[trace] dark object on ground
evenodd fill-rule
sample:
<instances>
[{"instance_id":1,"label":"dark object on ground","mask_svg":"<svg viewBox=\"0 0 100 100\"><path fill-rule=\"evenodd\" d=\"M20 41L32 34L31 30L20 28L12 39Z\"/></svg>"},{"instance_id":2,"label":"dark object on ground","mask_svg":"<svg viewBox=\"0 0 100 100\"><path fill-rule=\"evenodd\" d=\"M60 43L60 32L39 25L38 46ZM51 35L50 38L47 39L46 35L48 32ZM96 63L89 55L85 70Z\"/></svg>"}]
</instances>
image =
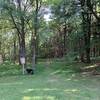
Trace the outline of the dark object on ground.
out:
<instances>
[{"instance_id":1,"label":"dark object on ground","mask_svg":"<svg viewBox=\"0 0 100 100\"><path fill-rule=\"evenodd\" d=\"M34 70L31 68L26 68L26 73L31 75L34 74Z\"/></svg>"}]
</instances>

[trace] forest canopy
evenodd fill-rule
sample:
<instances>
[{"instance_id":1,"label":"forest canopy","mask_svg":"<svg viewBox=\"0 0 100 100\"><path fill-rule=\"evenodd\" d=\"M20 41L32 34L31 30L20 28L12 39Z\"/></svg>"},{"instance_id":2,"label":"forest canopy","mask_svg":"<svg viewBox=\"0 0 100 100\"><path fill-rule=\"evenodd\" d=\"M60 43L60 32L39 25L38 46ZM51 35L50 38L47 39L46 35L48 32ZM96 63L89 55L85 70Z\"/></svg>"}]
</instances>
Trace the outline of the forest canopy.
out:
<instances>
[{"instance_id":1,"label":"forest canopy","mask_svg":"<svg viewBox=\"0 0 100 100\"><path fill-rule=\"evenodd\" d=\"M74 61L75 60L80 61L85 63L89 63L94 59L100 57L100 0L0 0L0 59L2 59L1 63L2 62L6 60L10 60L14 62L15 63L19 63L20 65L20 58L23 57L25 58L26 62L31 62L34 70L37 59L56 58L66 58L66 60Z\"/></svg>"}]
</instances>

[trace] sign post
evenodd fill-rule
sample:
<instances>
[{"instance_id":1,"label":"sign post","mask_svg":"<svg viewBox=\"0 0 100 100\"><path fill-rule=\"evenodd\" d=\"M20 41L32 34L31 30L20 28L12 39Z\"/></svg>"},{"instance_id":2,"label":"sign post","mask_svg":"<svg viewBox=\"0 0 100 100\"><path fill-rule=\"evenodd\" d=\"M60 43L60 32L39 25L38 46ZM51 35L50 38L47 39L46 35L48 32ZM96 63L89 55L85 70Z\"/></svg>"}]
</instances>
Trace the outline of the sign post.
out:
<instances>
[{"instance_id":1,"label":"sign post","mask_svg":"<svg viewBox=\"0 0 100 100\"><path fill-rule=\"evenodd\" d=\"M3 58L1 54L0 55L0 64L4 63L3 62Z\"/></svg>"},{"instance_id":2,"label":"sign post","mask_svg":"<svg viewBox=\"0 0 100 100\"><path fill-rule=\"evenodd\" d=\"M20 60L20 61L22 65L22 70L24 76L25 73L25 57L21 57Z\"/></svg>"}]
</instances>

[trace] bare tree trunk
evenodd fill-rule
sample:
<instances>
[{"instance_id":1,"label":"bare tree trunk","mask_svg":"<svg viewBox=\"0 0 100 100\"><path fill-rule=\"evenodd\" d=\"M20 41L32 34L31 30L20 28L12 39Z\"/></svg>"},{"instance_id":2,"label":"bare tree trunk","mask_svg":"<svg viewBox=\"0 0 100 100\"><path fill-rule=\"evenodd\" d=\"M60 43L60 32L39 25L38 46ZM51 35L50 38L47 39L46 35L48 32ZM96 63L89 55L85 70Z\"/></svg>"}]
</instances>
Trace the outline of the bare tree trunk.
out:
<instances>
[{"instance_id":1,"label":"bare tree trunk","mask_svg":"<svg viewBox=\"0 0 100 100\"><path fill-rule=\"evenodd\" d=\"M32 66L33 72L35 70L36 66L35 67L36 61L35 63L36 59L36 45L35 40L32 34L31 45L32 49L31 47L32 57Z\"/></svg>"},{"instance_id":2,"label":"bare tree trunk","mask_svg":"<svg viewBox=\"0 0 100 100\"><path fill-rule=\"evenodd\" d=\"M31 45L32 47L32 65L34 71L35 69L36 65L35 67L37 61L38 47L38 18L39 4L39 0L35 0L35 7L36 5L35 12L34 25L34 34L32 30L32 33Z\"/></svg>"},{"instance_id":3,"label":"bare tree trunk","mask_svg":"<svg viewBox=\"0 0 100 100\"><path fill-rule=\"evenodd\" d=\"M16 43L16 39L14 37L13 49L13 60L15 64L16 62L16 48L17 50Z\"/></svg>"},{"instance_id":4,"label":"bare tree trunk","mask_svg":"<svg viewBox=\"0 0 100 100\"><path fill-rule=\"evenodd\" d=\"M66 23L65 21L64 30L64 35L63 33L64 37L64 47L63 50L64 48L63 53L65 56L66 52Z\"/></svg>"},{"instance_id":5,"label":"bare tree trunk","mask_svg":"<svg viewBox=\"0 0 100 100\"><path fill-rule=\"evenodd\" d=\"M86 12L84 9L85 6L89 7L88 6L90 2L91 4L91 0L84 1L80 0L81 5L81 9L85 12L82 12L83 24L84 40L84 45L85 43L84 47L85 46L86 60L87 63L90 63L91 59L90 61L90 43L91 29L91 15L89 11L87 10Z\"/></svg>"}]
</instances>

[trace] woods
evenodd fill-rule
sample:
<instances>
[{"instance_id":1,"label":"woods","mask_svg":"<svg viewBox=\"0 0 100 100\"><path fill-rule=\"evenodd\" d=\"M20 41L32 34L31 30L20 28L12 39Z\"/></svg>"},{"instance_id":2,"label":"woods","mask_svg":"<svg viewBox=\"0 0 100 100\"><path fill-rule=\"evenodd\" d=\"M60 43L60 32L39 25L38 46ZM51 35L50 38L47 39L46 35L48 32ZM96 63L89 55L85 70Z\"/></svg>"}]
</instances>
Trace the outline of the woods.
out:
<instances>
[{"instance_id":1,"label":"woods","mask_svg":"<svg viewBox=\"0 0 100 100\"><path fill-rule=\"evenodd\" d=\"M45 58L49 56L52 58L53 57L64 57L70 54L74 54L75 53L76 58L77 58L83 62L91 63L91 57L99 57L100 55L100 41L99 43L100 35L100 29L99 31L100 25L100 4L99 0L94 1L90 0L78 0L80 1L72 0L59 0L59 2L55 1L49 2L50 1L34 0L28 0L24 1L20 0L3 0L0 1L1 13L1 27L0 42L1 48L0 50L4 60L7 58L19 61L19 65L21 60L17 60L21 57L29 58L30 61L32 61L33 69L34 69L36 61L37 61L38 57L42 58L44 56ZM48 21L45 20L47 19L43 17L46 16L44 15L49 16ZM2 41L4 41L2 37L5 37L5 43ZM11 38L13 38L13 42L12 40ZM48 11L45 10L47 9ZM30 48L29 50L27 49Z\"/></svg>"},{"instance_id":2,"label":"woods","mask_svg":"<svg viewBox=\"0 0 100 100\"><path fill-rule=\"evenodd\" d=\"M0 3L0 20L0 49L0 53L3 60L9 60L20 63L20 59L21 57L25 58L26 64L25 63L26 67L28 62L31 62L33 70L35 70L36 65L35 65L38 60L38 59L43 58L43 59L50 58L64 58L69 59L73 61L75 60L80 61L85 63L89 63L94 59L95 59L100 56L100 29L99 31L100 25L100 4L99 0L94 1L92 0L65 0L53 1L31 0L1 0Z\"/></svg>"},{"instance_id":3,"label":"woods","mask_svg":"<svg viewBox=\"0 0 100 100\"><path fill-rule=\"evenodd\" d=\"M0 100L100 100L100 85L99 87L100 81L100 0L0 0Z\"/></svg>"}]
</instances>

